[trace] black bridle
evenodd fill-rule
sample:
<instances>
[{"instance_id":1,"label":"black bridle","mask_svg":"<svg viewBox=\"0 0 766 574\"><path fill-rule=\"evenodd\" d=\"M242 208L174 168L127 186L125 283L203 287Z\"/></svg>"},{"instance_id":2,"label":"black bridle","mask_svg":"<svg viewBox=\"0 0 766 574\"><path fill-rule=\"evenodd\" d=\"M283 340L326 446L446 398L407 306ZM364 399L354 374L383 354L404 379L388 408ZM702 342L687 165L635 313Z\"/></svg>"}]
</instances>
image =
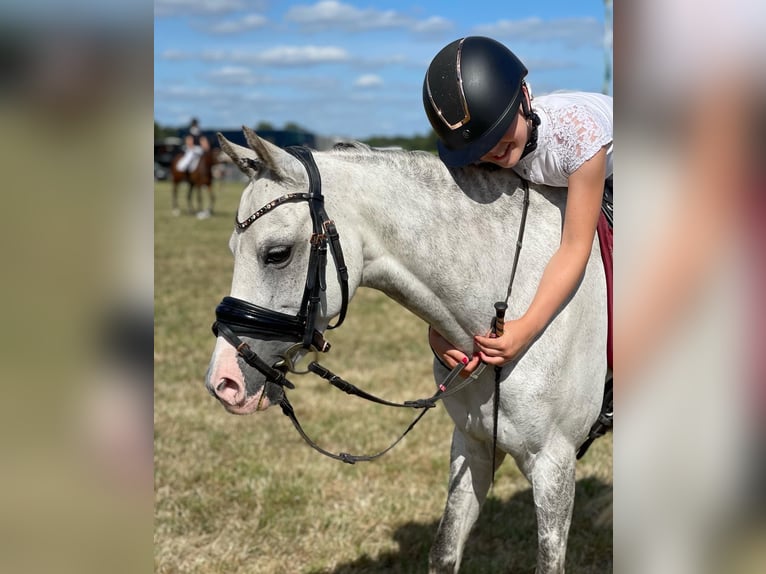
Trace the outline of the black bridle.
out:
<instances>
[{"instance_id":1,"label":"black bridle","mask_svg":"<svg viewBox=\"0 0 766 574\"><path fill-rule=\"evenodd\" d=\"M464 364L457 364L431 397L400 403L387 401L358 388L314 361L309 364L308 370L327 380L330 384L345 392L382 405L418 409L422 410L400 436L390 446L373 455L334 454L317 445L303 430L283 389L294 389L295 385L287 379L285 371L291 370L289 357L271 366L257 355L240 337L274 336L295 341L294 347L326 353L331 346L315 326L320 309L321 295L326 289L326 270L328 246L335 263L341 291L341 308L337 322L327 329L338 328L344 321L348 305L348 275L336 227L325 211L319 172L310 150L303 146L284 148L302 163L307 170L309 181L309 192L285 194L265 205L241 222L235 214L235 222L238 229L243 232L259 218L284 203L303 201L308 202L313 228L307 276L301 305L296 316L271 310L234 297L224 297L216 309L216 320L212 327L213 333L226 339L248 363L264 375L267 383L279 385L283 390L280 406L307 444L319 452L331 458L352 464L358 461L368 461L378 458L393 448L438 401L456 393L478 378L487 366L483 363L467 377L460 377ZM523 181L525 194L523 214L511 278L512 284L520 251L528 202L528 185ZM499 369L496 373L496 385L499 385Z\"/></svg>"},{"instance_id":2,"label":"black bridle","mask_svg":"<svg viewBox=\"0 0 766 574\"><path fill-rule=\"evenodd\" d=\"M307 201L313 228L310 240L310 251L307 275L301 304L296 316L275 311L232 297L224 297L216 309L216 321L213 325L213 333L224 337L242 354L241 348L246 354L249 347L237 336L277 336L301 343L302 348L326 352L331 347L315 325L319 313L322 293L326 290L326 272L328 247L335 263L341 291L341 308L338 321L327 329L338 328L344 321L348 305L348 273L335 224L325 212L320 175L310 150L305 147L291 147L285 149L303 164L308 174L309 193L292 193L281 196L267 204L241 222L235 214L235 222L238 229L243 232L258 219L280 205L290 202ZM285 377L284 373L267 364L250 351L256 358L247 362L267 377L267 382L294 388Z\"/></svg>"}]
</instances>

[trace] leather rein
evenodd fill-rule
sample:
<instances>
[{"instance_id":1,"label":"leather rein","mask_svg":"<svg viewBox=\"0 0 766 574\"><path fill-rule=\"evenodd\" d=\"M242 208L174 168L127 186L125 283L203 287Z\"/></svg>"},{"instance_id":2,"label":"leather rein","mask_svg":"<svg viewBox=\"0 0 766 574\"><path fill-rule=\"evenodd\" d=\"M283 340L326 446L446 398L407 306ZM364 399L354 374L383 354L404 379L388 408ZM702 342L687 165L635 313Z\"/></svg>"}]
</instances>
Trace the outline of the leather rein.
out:
<instances>
[{"instance_id":1,"label":"leather rein","mask_svg":"<svg viewBox=\"0 0 766 574\"><path fill-rule=\"evenodd\" d=\"M284 148L303 164L308 174L309 193L291 193L278 197L241 222L235 213L235 225L243 232L259 218L284 203L304 201L308 203L313 228L307 276L301 306L295 316L264 308L234 297L225 296L216 308L216 320L212 326L213 335L225 338L246 362L264 375L267 383L277 384L283 391L279 403L283 413L289 418L300 435L309 446L326 456L349 464L377 459L396 446L436 403L456 393L480 377L487 365L482 363L468 377L460 377L465 365L459 363L437 387L436 392L430 397L399 403L382 399L355 386L313 360L308 366L308 370L326 380L333 386L347 393L384 406L422 410L400 436L384 450L370 455L354 455L342 452L336 454L322 448L305 433L286 394L286 389L295 389L295 385L286 376L287 371L295 372L289 358L270 365L255 353L241 337L277 336L296 341L295 347L311 351L328 352L331 346L315 326L319 312L322 293L326 291L326 269L328 248L334 260L341 291L341 309L337 323L326 328L335 330L345 319L349 300L348 273L335 223L328 216L325 210L320 175L311 151L305 145ZM520 251L528 203L528 184L524 180L524 208L511 278L512 284Z\"/></svg>"}]
</instances>

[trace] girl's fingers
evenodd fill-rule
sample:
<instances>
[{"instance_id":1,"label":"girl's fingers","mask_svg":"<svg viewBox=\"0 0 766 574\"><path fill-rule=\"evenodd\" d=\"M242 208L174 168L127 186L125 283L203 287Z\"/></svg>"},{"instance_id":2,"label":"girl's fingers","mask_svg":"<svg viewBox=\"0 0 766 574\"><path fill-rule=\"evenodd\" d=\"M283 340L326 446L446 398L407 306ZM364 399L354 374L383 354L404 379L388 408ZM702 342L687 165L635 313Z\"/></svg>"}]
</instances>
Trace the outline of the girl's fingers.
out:
<instances>
[{"instance_id":1,"label":"girl's fingers","mask_svg":"<svg viewBox=\"0 0 766 574\"><path fill-rule=\"evenodd\" d=\"M456 350L450 350L442 356L450 369L454 368L459 362L464 364L468 362L468 358L461 352Z\"/></svg>"},{"instance_id":2,"label":"girl's fingers","mask_svg":"<svg viewBox=\"0 0 766 574\"><path fill-rule=\"evenodd\" d=\"M467 377L477 368L481 361L480 354L474 354L471 359L470 359L461 373L461 377Z\"/></svg>"},{"instance_id":3,"label":"girl's fingers","mask_svg":"<svg viewBox=\"0 0 766 574\"><path fill-rule=\"evenodd\" d=\"M500 339L486 339L492 343L487 344L477 339L476 344L478 350L484 352L488 354L495 355L502 352L503 346Z\"/></svg>"},{"instance_id":4,"label":"girl's fingers","mask_svg":"<svg viewBox=\"0 0 766 574\"><path fill-rule=\"evenodd\" d=\"M475 336L474 341L483 347L493 349L498 349L504 347L504 337L489 337Z\"/></svg>"},{"instance_id":5,"label":"girl's fingers","mask_svg":"<svg viewBox=\"0 0 766 574\"><path fill-rule=\"evenodd\" d=\"M494 365L499 366L504 364L504 358L500 356L489 356L484 353L480 353L480 356L483 362L489 365Z\"/></svg>"},{"instance_id":6,"label":"girl's fingers","mask_svg":"<svg viewBox=\"0 0 766 574\"><path fill-rule=\"evenodd\" d=\"M485 351L482 351L482 355L492 358L503 358L503 353L501 350L489 349Z\"/></svg>"}]
</instances>

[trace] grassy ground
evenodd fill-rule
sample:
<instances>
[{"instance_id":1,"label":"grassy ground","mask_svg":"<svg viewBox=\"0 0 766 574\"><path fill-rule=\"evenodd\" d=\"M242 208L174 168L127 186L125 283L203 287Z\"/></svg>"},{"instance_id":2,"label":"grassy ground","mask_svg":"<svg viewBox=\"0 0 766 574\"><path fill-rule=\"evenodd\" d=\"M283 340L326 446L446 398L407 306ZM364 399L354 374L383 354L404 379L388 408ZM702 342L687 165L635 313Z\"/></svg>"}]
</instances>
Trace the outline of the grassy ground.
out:
<instances>
[{"instance_id":1,"label":"grassy ground","mask_svg":"<svg viewBox=\"0 0 766 574\"><path fill-rule=\"evenodd\" d=\"M277 408L244 418L228 415L206 392L202 381L215 342L210 330L216 304L230 289L232 258L226 246L242 186L229 183L218 190L217 214L207 220L171 215L169 185L159 182L155 194L155 569L159 573L425 573L427 556L446 498L451 423L442 406L432 410L398 447L378 461L351 466L327 459L307 447ZM352 302L345 326L329 334L334 349L322 362L358 386L398 401L432 393L431 362L424 323L376 291L361 290ZM530 487L510 460L499 469L494 488L467 545L461 573L534 572L536 542L535 517ZM388 445L408 424L412 413L381 407L348 396L310 377L295 377L298 388L289 396L306 431L328 449L367 454ZM611 495L612 483L612 436L598 440L578 466L577 495L569 543L567 572L599 574L612 571Z\"/></svg>"}]
</instances>

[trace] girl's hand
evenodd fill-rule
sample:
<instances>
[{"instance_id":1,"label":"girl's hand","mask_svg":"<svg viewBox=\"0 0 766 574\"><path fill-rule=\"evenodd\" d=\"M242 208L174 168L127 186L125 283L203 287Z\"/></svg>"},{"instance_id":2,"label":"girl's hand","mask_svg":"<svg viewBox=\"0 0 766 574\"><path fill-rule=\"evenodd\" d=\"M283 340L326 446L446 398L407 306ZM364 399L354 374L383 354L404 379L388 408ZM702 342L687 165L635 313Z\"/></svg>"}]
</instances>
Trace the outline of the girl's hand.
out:
<instances>
[{"instance_id":1,"label":"girl's hand","mask_svg":"<svg viewBox=\"0 0 766 574\"><path fill-rule=\"evenodd\" d=\"M523 320L507 320L505 324L503 337L489 336L475 336L474 341L480 360L487 364L497 366L501 366L511 361L530 343L534 336L534 331L528 328Z\"/></svg>"},{"instance_id":2,"label":"girl's hand","mask_svg":"<svg viewBox=\"0 0 766 574\"><path fill-rule=\"evenodd\" d=\"M451 370L459 363L467 365L461 373L462 376L467 376L472 373L479 364L479 358L477 354L470 358L444 338L439 332L432 328L429 328L429 344L434 351Z\"/></svg>"},{"instance_id":3,"label":"girl's hand","mask_svg":"<svg viewBox=\"0 0 766 574\"><path fill-rule=\"evenodd\" d=\"M602 200L606 161L606 147L602 147L593 157L583 163L568 179L567 203L560 245L547 264L532 302L521 318L505 322L505 329L502 338L474 336L474 344L482 361L490 365L501 366L517 357L545 327L561 306L573 292L584 273L593 244Z\"/></svg>"}]
</instances>

